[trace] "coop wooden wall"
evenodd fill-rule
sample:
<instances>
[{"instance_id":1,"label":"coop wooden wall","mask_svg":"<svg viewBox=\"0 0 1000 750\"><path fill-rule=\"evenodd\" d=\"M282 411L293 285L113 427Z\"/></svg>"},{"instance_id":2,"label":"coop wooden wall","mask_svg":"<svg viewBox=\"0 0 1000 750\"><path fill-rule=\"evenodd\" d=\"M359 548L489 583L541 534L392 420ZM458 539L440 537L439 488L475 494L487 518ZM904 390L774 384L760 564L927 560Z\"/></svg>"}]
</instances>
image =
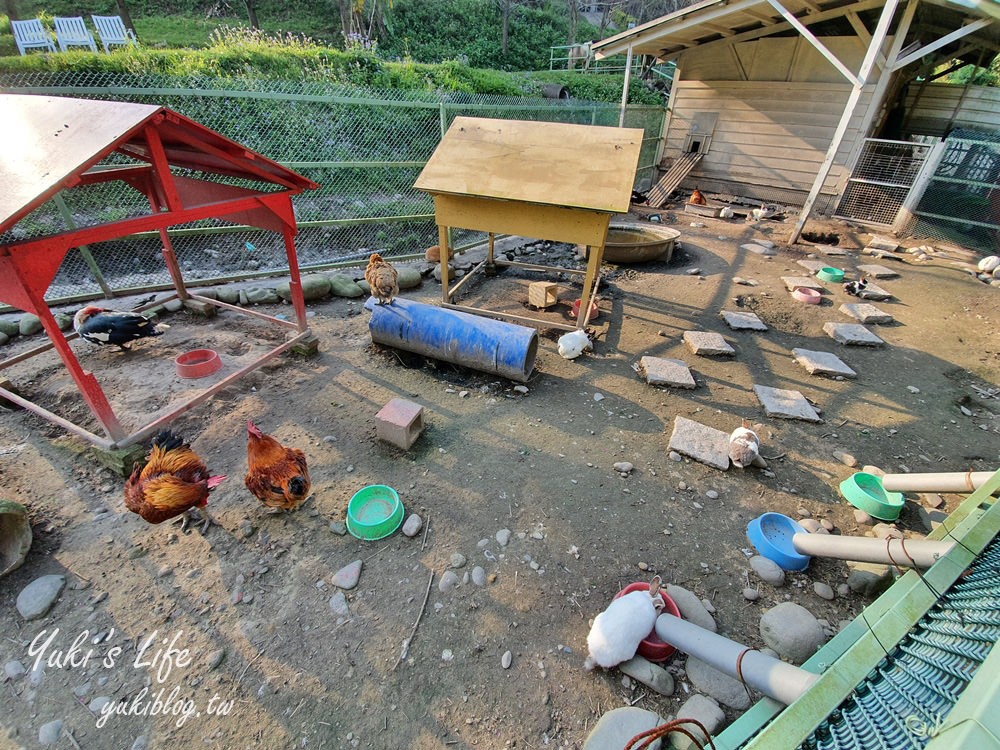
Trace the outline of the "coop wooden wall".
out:
<instances>
[{"instance_id":1,"label":"coop wooden wall","mask_svg":"<svg viewBox=\"0 0 1000 750\"><path fill-rule=\"evenodd\" d=\"M718 120L707 152L684 186L801 206L822 163L850 91L850 86L816 50L799 37L746 43L719 50L692 51L681 58L663 156L670 158L682 154L694 115L700 112L718 112ZM844 165L855 140L862 136L857 127L872 95L869 90L862 98L816 206L820 212L828 210L837 194L837 185L847 178ZM865 50L855 38L823 38L825 42L849 68L857 69Z\"/></svg>"},{"instance_id":2,"label":"coop wooden wall","mask_svg":"<svg viewBox=\"0 0 1000 750\"><path fill-rule=\"evenodd\" d=\"M943 136L950 128L956 127L990 131L1000 131L1000 89L980 86L967 87L940 83L933 83L925 86L911 85L907 99L907 111L906 130L917 134Z\"/></svg>"}]
</instances>

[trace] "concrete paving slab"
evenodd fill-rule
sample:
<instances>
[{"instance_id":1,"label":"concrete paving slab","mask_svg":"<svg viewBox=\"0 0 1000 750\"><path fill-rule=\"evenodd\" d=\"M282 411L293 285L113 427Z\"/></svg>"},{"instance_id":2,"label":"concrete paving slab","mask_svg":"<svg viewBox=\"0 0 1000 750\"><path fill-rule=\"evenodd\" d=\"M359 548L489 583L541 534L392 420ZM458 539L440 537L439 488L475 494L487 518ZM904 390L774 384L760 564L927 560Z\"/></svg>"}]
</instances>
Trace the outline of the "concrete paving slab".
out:
<instances>
[{"instance_id":1,"label":"concrete paving slab","mask_svg":"<svg viewBox=\"0 0 1000 750\"><path fill-rule=\"evenodd\" d=\"M804 396L798 391L774 388L755 384L753 388L757 397L768 416L817 422L821 421L820 417Z\"/></svg>"},{"instance_id":2,"label":"concrete paving slab","mask_svg":"<svg viewBox=\"0 0 1000 750\"><path fill-rule=\"evenodd\" d=\"M827 262L819 260L804 259L797 261L798 265L808 270L812 275L821 268L829 266Z\"/></svg>"},{"instance_id":3,"label":"concrete paving slab","mask_svg":"<svg viewBox=\"0 0 1000 750\"><path fill-rule=\"evenodd\" d=\"M886 342L860 324L828 322L823 325L824 332L839 343L847 345L864 346L882 346Z\"/></svg>"},{"instance_id":4,"label":"concrete paving slab","mask_svg":"<svg viewBox=\"0 0 1000 750\"><path fill-rule=\"evenodd\" d=\"M840 306L839 311L857 320L863 324L893 324L895 320L892 315L884 311L873 305L866 303L845 303Z\"/></svg>"},{"instance_id":5,"label":"concrete paving slab","mask_svg":"<svg viewBox=\"0 0 1000 750\"><path fill-rule=\"evenodd\" d=\"M822 292L827 288L814 277L790 276L782 276L781 279L789 291L793 291L797 287L804 287L817 290Z\"/></svg>"},{"instance_id":6,"label":"concrete paving slab","mask_svg":"<svg viewBox=\"0 0 1000 750\"><path fill-rule=\"evenodd\" d=\"M878 279L887 279L900 277L899 273L882 265L876 264L871 264L867 265L862 265L858 266L858 271L868 277L872 277Z\"/></svg>"},{"instance_id":7,"label":"concrete paving slab","mask_svg":"<svg viewBox=\"0 0 1000 750\"><path fill-rule=\"evenodd\" d=\"M681 416L676 416L673 431L669 443L668 449L689 457L697 461L721 470L728 470L730 462L729 455L729 434Z\"/></svg>"},{"instance_id":8,"label":"concrete paving slab","mask_svg":"<svg viewBox=\"0 0 1000 750\"><path fill-rule=\"evenodd\" d=\"M735 356L735 350L719 333L699 331L686 331L683 335L684 343L698 356Z\"/></svg>"},{"instance_id":9,"label":"concrete paving slab","mask_svg":"<svg viewBox=\"0 0 1000 750\"><path fill-rule=\"evenodd\" d=\"M840 247L827 245L816 245L814 247L816 252L829 257L837 257L850 255L848 251Z\"/></svg>"},{"instance_id":10,"label":"concrete paving slab","mask_svg":"<svg viewBox=\"0 0 1000 750\"><path fill-rule=\"evenodd\" d=\"M738 311L722 311L721 315L729 327L735 330L746 330L767 331L768 327L755 313Z\"/></svg>"},{"instance_id":11,"label":"concrete paving slab","mask_svg":"<svg viewBox=\"0 0 1000 750\"><path fill-rule=\"evenodd\" d=\"M741 245L741 249L761 255L770 257L778 255L778 252L772 248L767 247L756 243L749 243Z\"/></svg>"},{"instance_id":12,"label":"concrete paving slab","mask_svg":"<svg viewBox=\"0 0 1000 750\"><path fill-rule=\"evenodd\" d=\"M867 244L866 249L876 249L893 252L898 250L900 246L898 242L890 238L882 236L874 236Z\"/></svg>"},{"instance_id":13,"label":"concrete paving slab","mask_svg":"<svg viewBox=\"0 0 1000 750\"><path fill-rule=\"evenodd\" d=\"M696 383L687 364L681 360L647 356L643 356L639 362L640 372L644 374L647 383L654 385L664 385L672 387L692 389L696 387Z\"/></svg>"},{"instance_id":14,"label":"concrete paving slab","mask_svg":"<svg viewBox=\"0 0 1000 750\"><path fill-rule=\"evenodd\" d=\"M892 294L883 288L869 281L867 285L858 295L861 299L869 299L877 301L882 301L892 299Z\"/></svg>"},{"instance_id":15,"label":"concrete paving slab","mask_svg":"<svg viewBox=\"0 0 1000 750\"><path fill-rule=\"evenodd\" d=\"M847 378L857 378L857 373L833 353L796 348L791 351L796 362L801 365L812 375L819 375L835 377L840 376Z\"/></svg>"}]
</instances>

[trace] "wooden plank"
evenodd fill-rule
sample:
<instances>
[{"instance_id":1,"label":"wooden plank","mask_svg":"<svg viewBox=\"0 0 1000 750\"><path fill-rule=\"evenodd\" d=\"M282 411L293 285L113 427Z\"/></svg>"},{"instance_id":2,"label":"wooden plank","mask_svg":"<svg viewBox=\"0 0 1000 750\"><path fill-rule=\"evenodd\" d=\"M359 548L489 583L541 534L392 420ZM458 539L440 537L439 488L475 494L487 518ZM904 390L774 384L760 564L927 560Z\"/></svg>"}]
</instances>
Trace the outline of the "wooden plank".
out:
<instances>
[{"instance_id":1,"label":"wooden plank","mask_svg":"<svg viewBox=\"0 0 1000 750\"><path fill-rule=\"evenodd\" d=\"M644 132L640 129L463 117L457 117L414 183L417 189L436 194L464 195L550 206L564 206L614 213L627 212Z\"/></svg>"},{"instance_id":2,"label":"wooden plank","mask_svg":"<svg viewBox=\"0 0 1000 750\"><path fill-rule=\"evenodd\" d=\"M434 196L436 223L442 227L452 227L498 233L506 233L520 236L601 247L605 244L611 214L554 206L541 206L513 201L505 201L469 196L438 194Z\"/></svg>"},{"instance_id":3,"label":"wooden plank","mask_svg":"<svg viewBox=\"0 0 1000 750\"><path fill-rule=\"evenodd\" d=\"M694 168L702 158L704 154L687 152L675 158L670 168L647 193L647 205L656 208L663 207L670 195L681 183Z\"/></svg>"}]
</instances>

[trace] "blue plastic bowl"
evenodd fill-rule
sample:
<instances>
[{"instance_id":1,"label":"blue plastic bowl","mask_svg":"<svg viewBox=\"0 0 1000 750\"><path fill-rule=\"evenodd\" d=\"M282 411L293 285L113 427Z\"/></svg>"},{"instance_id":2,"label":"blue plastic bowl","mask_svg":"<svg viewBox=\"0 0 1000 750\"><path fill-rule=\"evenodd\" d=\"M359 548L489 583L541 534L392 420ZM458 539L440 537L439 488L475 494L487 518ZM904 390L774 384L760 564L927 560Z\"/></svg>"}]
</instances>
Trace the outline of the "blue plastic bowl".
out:
<instances>
[{"instance_id":1,"label":"blue plastic bowl","mask_svg":"<svg viewBox=\"0 0 1000 750\"><path fill-rule=\"evenodd\" d=\"M801 525L785 515L773 512L768 512L751 521L748 525L746 534L748 539L760 555L772 561L784 570L791 571L800 571L806 568L811 558L796 551L792 541L792 536L797 533L808 533Z\"/></svg>"}]
</instances>

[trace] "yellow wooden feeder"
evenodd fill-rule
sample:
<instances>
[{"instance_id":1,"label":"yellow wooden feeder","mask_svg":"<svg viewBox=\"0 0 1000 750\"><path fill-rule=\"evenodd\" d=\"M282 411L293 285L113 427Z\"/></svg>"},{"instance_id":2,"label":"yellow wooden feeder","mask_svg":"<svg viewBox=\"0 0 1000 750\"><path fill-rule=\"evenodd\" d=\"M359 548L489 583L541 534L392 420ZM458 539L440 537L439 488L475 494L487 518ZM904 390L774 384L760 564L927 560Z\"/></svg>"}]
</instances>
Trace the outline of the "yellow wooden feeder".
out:
<instances>
[{"instance_id":1,"label":"yellow wooden feeder","mask_svg":"<svg viewBox=\"0 0 1000 750\"><path fill-rule=\"evenodd\" d=\"M415 182L415 187L433 195L442 258L449 257L449 227L488 232L487 257L451 288L446 261L441 264L443 307L509 319L531 325L569 330L586 327L597 292L599 270L612 214L628 212L644 130L556 123L460 117L455 119ZM452 303L455 295L469 279L491 266L511 267L585 275L580 300L586 300L575 326ZM495 232L588 246L588 263L586 271L495 259L494 255Z\"/></svg>"}]
</instances>

